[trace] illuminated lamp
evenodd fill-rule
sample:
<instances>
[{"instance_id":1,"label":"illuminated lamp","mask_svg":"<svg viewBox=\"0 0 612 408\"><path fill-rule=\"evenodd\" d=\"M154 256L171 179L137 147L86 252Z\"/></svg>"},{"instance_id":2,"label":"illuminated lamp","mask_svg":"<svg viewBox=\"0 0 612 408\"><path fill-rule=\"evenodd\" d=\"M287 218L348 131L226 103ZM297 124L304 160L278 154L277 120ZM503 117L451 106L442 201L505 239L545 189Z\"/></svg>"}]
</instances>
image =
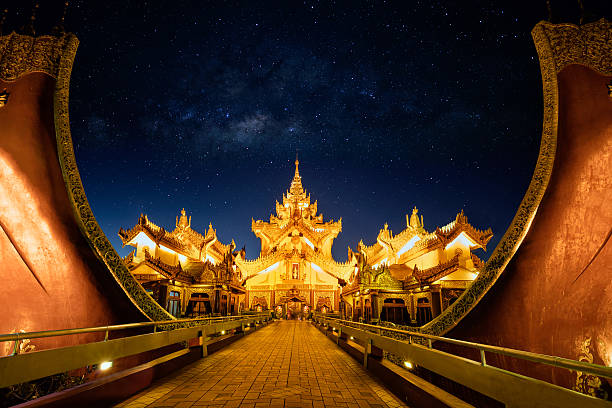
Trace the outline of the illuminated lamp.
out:
<instances>
[{"instance_id":1,"label":"illuminated lamp","mask_svg":"<svg viewBox=\"0 0 612 408\"><path fill-rule=\"evenodd\" d=\"M100 370L106 370L112 367L113 364L112 361L104 361L106 362L102 362L99 366Z\"/></svg>"},{"instance_id":2,"label":"illuminated lamp","mask_svg":"<svg viewBox=\"0 0 612 408\"><path fill-rule=\"evenodd\" d=\"M404 361L404 366L409 369L412 369L414 367L412 363L408 361Z\"/></svg>"}]
</instances>

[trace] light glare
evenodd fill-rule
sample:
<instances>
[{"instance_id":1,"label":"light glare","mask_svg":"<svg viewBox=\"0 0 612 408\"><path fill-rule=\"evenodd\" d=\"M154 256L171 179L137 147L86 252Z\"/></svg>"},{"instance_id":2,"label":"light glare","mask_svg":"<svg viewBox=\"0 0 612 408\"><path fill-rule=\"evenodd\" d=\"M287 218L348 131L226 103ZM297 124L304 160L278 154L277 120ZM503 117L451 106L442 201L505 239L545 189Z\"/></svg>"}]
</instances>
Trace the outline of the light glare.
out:
<instances>
[{"instance_id":1,"label":"light glare","mask_svg":"<svg viewBox=\"0 0 612 408\"><path fill-rule=\"evenodd\" d=\"M101 371L102 370L106 370L112 367L113 364L112 361L104 361L106 362L102 362L99 367Z\"/></svg>"}]
</instances>

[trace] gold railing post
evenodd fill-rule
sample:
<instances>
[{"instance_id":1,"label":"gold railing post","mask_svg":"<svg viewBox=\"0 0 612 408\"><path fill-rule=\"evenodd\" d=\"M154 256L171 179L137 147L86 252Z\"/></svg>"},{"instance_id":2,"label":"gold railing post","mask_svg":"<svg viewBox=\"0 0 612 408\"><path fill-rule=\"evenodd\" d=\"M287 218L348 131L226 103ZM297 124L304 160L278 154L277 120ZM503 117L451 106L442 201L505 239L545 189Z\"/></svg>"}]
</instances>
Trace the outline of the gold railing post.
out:
<instances>
[{"instance_id":1,"label":"gold railing post","mask_svg":"<svg viewBox=\"0 0 612 408\"><path fill-rule=\"evenodd\" d=\"M368 367L368 357L371 352L372 341L370 337L365 343L364 346L364 356L363 365L366 370Z\"/></svg>"},{"instance_id":2,"label":"gold railing post","mask_svg":"<svg viewBox=\"0 0 612 408\"><path fill-rule=\"evenodd\" d=\"M19 347L21 340L19 337L20 335L21 334L17 333L17 339L15 339L14 346L14 350L12 355L15 355L19 354Z\"/></svg>"},{"instance_id":3,"label":"gold railing post","mask_svg":"<svg viewBox=\"0 0 612 408\"><path fill-rule=\"evenodd\" d=\"M485 351L482 349L480 349L481 364L482 366L486 366L486 364Z\"/></svg>"}]
</instances>

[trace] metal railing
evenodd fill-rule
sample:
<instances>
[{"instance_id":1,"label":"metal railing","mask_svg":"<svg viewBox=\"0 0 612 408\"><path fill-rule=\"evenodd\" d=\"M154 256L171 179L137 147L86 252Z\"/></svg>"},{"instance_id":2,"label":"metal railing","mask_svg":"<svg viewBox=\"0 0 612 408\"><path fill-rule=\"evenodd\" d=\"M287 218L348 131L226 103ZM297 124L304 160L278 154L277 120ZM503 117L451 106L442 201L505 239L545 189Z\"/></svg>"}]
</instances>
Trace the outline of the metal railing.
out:
<instances>
[{"instance_id":1,"label":"metal railing","mask_svg":"<svg viewBox=\"0 0 612 408\"><path fill-rule=\"evenodd\" d=\"M251 317L254 315L241 315L239 316L228 316L201 318L180 319L161 321L142 322L134 323L83 328L53 330L34 332L21 332L6 334L0 334L0 342L15 341L14 350L13 354L19 354L19 345L22 340L29 339L55 337L60 336L82 334L101 332L105 332L105 340L108 340L109 332L122 330L142 328L153 326L153 332L157 332L158 327L171 326L186 326L200 322L207 324L244 319L246 317Z\"/></svg>"},{"instance_id":2,"label":"metal railing","mask_svg":"<svg viewBox=\"0 0 612 408\"><path fill-rule=\"evenodd\" d=\"M357 339L364 347L364 364L367 368L368 355L373 346L402 358L411 365L415 364L506 404L506 406L579 407L612 407L612 403L567 389L553 384L496 367L487 365L485 353L493 353L550 366L568 369L598 377L612 378L612 368L595 364L558 357L501 347L476 343L381 326L355 322L330 317L320 314L313 314L313 322L327 326L337 332L337 342L343 334ZM477 350L481 356L479 362L438 350L433 348L433 342L442 342ZM390 337L390 333L403 336L406 340Z\"/></svg>"},{"instance_id":3,"label":"metal railing","mask_svg":"<svg viewBox=\"0 0 612 408\"><path fill-rule=\"evenodd\" d=\"M270 313L259 313L261 314L204 318L183 319L134 323L94 327L22 333L0 334L0 342L15 341L13 354L0 358L0 388L34 380L56 374L97 364L179 343L187 342L185 350L175 353L175 358L188 353L188 341L199 337L203 356L207 355L205 337L237 329L244 331L245 327L266 322L271 319ZM26 340L83 334L99 333L104 332L104 340L63 347L19 353L20 342ZM122 330L148 328L153 328L151 333L129 335L109 340L109 332Z\"/></svg>"}]
</instances>

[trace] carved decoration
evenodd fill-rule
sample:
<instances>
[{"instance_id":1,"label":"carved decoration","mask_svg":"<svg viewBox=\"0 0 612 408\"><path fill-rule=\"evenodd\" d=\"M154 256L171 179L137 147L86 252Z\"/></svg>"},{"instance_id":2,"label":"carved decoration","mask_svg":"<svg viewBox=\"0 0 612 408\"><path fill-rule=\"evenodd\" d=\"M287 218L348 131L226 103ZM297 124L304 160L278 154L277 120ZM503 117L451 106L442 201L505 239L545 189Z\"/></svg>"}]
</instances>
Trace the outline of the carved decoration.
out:
<instances>
[{"instance_id":1,"label":"carved decoration","mask_svg":"<svg viewBox=\"0 0 612 408\"><path fill-rule=\"evenodd\" d=\"M266 297L262 297L254 296L253 299L252 304L252 308L256 307L257 306L261 306L263 310L269 309L268 308L268 304L267 299Z\"/></svg>"},{"instance_id":2,"label":"carved decoration","mask_svg":"<svg viewBox=\"0 0 612 408\"><path fill-rule=\"evenodd\" d=\"M108 268L117 282L136 306L146 316L152 320L170 320L174 318L149 295L135 279L114 249L97 223L86 197L74 155L69 120L69 84L72 67L79 40L72 34L66 33L59 37L40 37L35 39L31 37L12 34L7 37L0 37L0 76L4 79L14 79L26 73L41 71L57 78L54 108L54 116L58 155L68 195L74 211L76 220L84 236L98 257ZM16 52L14 56L7 56L7 53Z\"/></svg>"},{"instance_id":3,"label":"carved decoration","mask_svg":"<svg viewBox=\"0 0 612 408\"><path fill-rule=\"evenodd\" d=\"M578 27L571 24L553 24L546 22L539 22L531 32L539 56L542 77L544 106L542 138L539 155L529 187L507 231L471 286L450 306L438 316L419 330L425 333L441 336L455 326L480 300L494 284L518 249L528 231L549 182L555 157L558 125L558 94L557 73L570 64L581 64L607 75L612 74L612 26L604 18L596 22Z\"/></svg>"},{"instance_id":4,"label":"carved decoration","mask_svg":"<svg viewBox=\"0 0 612 408\"><path fill-rule=\"evenodd\" d=\"M430 322L420 328L422 332L435 335L442 335L454 327L479 302L501 275L523 241L534 218L548 184L551 175L556 149L558 124L557 120L558 108L557 66L555 62L555 52L549 38L550 32L555 30L556 26L542 21L532 30L532 34L540 60L543 88L543 96L544 104L542 136L539 155L529 187L508 229L475 280L456 301ZM562 30L567 25L560 25Z\"/></svg>"},{"instance_id":5,"label":"carved decoration","mask_svg":"<svg viewBox=\"0 0 612 408\"><path fill-rule=\"evenodd\" d=\"M416 265L413 271L413 275L417 280L421 284L434 282L439 279L447 275L456 270L459 264L459 258L460 254L458 254L446 262L442 263L442 262L435 266L424 270L419 270Z\"/></svg>"},{"instance_id":6,"label":"carved decoration","mask_svg":"<svg viewBox=\"0 0 612 408\"><path fill-rule=\"evenodd\" d=\"M572 24L554 24L547 22L540 22L531 33L534 37L537 29L540 41L545 41L550 48L553 67L557 74L570 64L578 64L586 66L605 75L612 74L612 24L603 18L596 22L579 26Z\"/></svg>"},{"instance_id":7,"label":"carved decoration","mask_svg":"<svg viewBox=\"0 0 612 408\"><path fill-rule=\"evenodd\" d=\"M23 75L34 72L42 72L47 74L54 78L58 78L62 60L72 52L73 42L76 38L73 34L65 33L59 37L51 36L46 36L34 37L26 35L21 35L14 32L5 36L0 36L0 79L8 81L16 80Z\"/></svg>"},{"instance_id":8,"label":"carved decoration","mask_svg":"<svg viewBox=\"0 0 612 408\"><path fill-rule=\"evenodd\" d=\"M7 92L6 88L1 92L0 93L0 108L4 107L8 102L8 100L10 93Z\"/></svg>"},{"instance_id":9,"label":"carved decoration","mask_svg":"<svg viewBox=\"0 0 612 408\"><path fill-rule=\"evenodd\" d=\"M317 299L316 307L316 311L321 310L322 307L327 307L327 310L333 310L332 303L330 299L330 297L324 297L322 296Z\"/></svg>"},{"instance_id":10,"label":"carved decoration","mask_svg":"<svg viewBox=\"0 0 612 408\"><path fill-rule=\"evenodd\" d=\"M576 371L577 376L574 390L579 392L606 400L608 396L607 392L601 388L602 382L600 378L594 375ZM591 337L587 337L579 346L579 361L586 362L592 364L593 362L593 355L590 350Z\"/></svg>"}]
</instances>

